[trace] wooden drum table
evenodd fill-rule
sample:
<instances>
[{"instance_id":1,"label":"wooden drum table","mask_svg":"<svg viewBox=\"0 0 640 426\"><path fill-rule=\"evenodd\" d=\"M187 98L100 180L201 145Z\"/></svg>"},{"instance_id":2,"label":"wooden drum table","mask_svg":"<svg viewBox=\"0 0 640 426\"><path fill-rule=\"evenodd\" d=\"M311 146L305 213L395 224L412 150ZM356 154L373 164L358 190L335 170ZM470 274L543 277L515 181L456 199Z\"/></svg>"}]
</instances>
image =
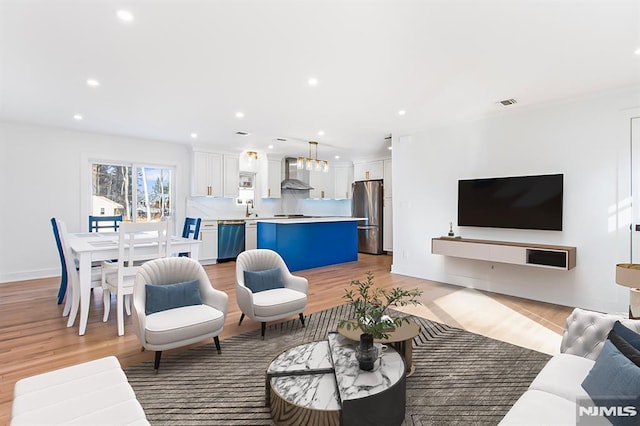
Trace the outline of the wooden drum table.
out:
<instances>
[{"instance_id":1,"label":"wooden drum table","mask_svg":"<svg viewBox=\"0 0 640 426\"><path fill-rule=\"evenodd\" d=\"M416 369L412 362L412 339L420 334L420 329L419 325L412 321L402 323L392 331L386 333L389 337L385 339L375 339L374 341L394 347L403 356L407 369L406 373L407 377L411 376ZM362 332L359 328L352 326L350 330L345 327L338 328L338 333L358 343ZM355 324L355 320L352 322Z\"/></svg>"},{"instance_id":2,"label":"wooden drum table","mask_svg":"<svg viewBox=\"0 0 640 426\"><path fill-rule=\"evenodd\" d=\"M276 357L267 368L265 385L266 405L270 407L272 417L276 425L359 425L371 424L400 425L404 419L406 400L405 365L403 359L397 351L389 349L376 361L374 369L370 372L360 370L355 355L355 346L352 341L336 333L330 333L327 341L307 343L286 350Z\"/></svg>"}]
</instances>

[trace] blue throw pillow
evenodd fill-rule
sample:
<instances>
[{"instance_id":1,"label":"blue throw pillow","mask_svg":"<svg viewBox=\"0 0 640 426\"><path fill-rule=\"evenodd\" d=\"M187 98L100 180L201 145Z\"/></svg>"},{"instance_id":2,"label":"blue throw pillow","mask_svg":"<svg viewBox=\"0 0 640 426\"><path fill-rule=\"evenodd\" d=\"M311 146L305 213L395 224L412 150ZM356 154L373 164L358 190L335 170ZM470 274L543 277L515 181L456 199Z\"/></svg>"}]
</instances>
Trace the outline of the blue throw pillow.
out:
<instances>
[{"instance_id":1,"label":"blue throw pillow","mask_svg":"<svg viewBox=\"0 0 640 426\"><path fill-rule=\"evenodd\" d=\"M149 315L154 313L176 308L187 306L198 305L202 304L198 279L192 281L163 285L145 284L146 296L145 314Z\"/></svg>"},{"instance_id":2,"label":"blue throw pillow","mask_svg":"<svg viewBox=\"0 0 640 426\"><path fill-rule=\"evenodd\" d=\"M281 276L281 272L279 268L260 271L244 271L244 276L245 286L255 293L277 288L285 288Z\"/></svg>"},{"instance_id":3,"label":"blue throw pillow","mask_svg":"<svg viewBox=\"0 0 640 426\"><path fill-rule=\"evenodd\" d=\"M623 325L619 320L614 323L613 329L616 333L635 348L640 350L640 334L634 331Z\"/></svg>"},{"instance_id":4,"label":"blue throw pillow","mask_svg":"<svg viewBox=\"0 0 640 426\"><path fill-rule=\"evenodd\" d=\"M610 340L606 340L602 350L593 367L581 385L589 395L597 407L606 407L610 410L603 410L604 415L613 425L637 425L640 418L640 368L634 364L617 349ZM628 415L632 408L616 408L612 409L609 407L635 407L635 415L631 416Z\"/></svg>"}]
</instances>

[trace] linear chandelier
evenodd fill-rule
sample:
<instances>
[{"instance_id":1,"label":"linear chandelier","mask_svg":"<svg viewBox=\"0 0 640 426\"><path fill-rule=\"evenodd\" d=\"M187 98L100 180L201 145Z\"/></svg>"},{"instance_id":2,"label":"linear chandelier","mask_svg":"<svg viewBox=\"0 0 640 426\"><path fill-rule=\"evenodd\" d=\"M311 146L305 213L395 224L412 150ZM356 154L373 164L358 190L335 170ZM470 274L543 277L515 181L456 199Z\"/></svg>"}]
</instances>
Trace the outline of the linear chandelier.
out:
<instances>
[{"instance_id":1,"label":"linear chandelier","mask_svg":"<svg viewBox=\"0 0 640 426\"><path fill-rule=\"evenodd\" d=\"M314 141L309 141L309 157L298 157L297 162L297 169L305 169L311 171L313 170L316 171L328 172L329 168L328 160L318 160L318 142ZM312 158L311 155L312 147L315 147L315 158Z\"/></svg>"}]
</instances>

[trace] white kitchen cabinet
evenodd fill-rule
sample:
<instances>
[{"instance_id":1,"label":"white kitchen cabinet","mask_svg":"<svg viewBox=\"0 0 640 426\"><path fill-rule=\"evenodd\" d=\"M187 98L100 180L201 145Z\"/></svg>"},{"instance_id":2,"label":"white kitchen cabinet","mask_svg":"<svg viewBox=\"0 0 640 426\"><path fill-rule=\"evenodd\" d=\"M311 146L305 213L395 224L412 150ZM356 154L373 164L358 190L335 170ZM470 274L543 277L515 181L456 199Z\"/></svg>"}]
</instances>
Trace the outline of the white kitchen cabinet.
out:
<instances>
[{"instance_id":1,"label":"white kitchen cabinet","mask_svg":"<svg viewBox=\"0 0 640 426\"><path fill-rule=\"evenodd\" d=\"M224 161L224 183L223 181L224 192L223 196L230 198L237 198L239 194L239 156L229 155L223 155Z\"/></svg>"},{"instance_id":2,"label":"white kitchen cabinet","mask_svg":"<svg viewBox=\"0 0 640 426\"><path fill-rule=\"evenodd\" d=\"M383 160L376 160L378 161L359 162L354 164L354 177L356 181L382 179L384 179L384 164Z\"/></svg>"},{"instance_id":3,"label":"white kitchen cabinet","mask_svg":"<svg viewBox=\"0 0 640 426\"><path fill-rule=\"evenodd\" d=\"M315 189L310 190L309 198L320 199L330 199L334 198L335 185L334 184L334 171L330 168L328 172L311 171L309 178L309 185Z\"/></svg>"},{"instance_id":4,"label":"white kitchen cabinet","mask_svg":"<svg viewBox=\"0 0 640 426\"><path fill-rule=\"evenodd\" d=\"M392 197L392 159L384 159L384 197Z\"/></svg>"},{"instance_id":5,"label":"white kitchen cabinet","mask_svg":"<svg viewBox=\"0 0 640 426\"><path fill-rule=\"evenodd\" d=\"M334 197L337 199L350 199L352 194L353 170L352 166L334 166Z\"/></svg>"},{"instance_id":6,"label":"white kitchen cabinet","mask_svg":"<svg viewBox=\"0 0 640 426\"><path fill-rule=\"evenodd\" d=\"M199 238L202 242L200 247L199 260L201 264L205 265L210 264L214 264L217 262L218 254L218 226L216 220L203 220L201 224Z\"/></svg>"},{"instance_id":7,"label":"white kitchen cabinet","mask_svg":"<svg viewBox=\"0 0 640 426\"><path fill-rule=\"evenodd\" d=\"M276 160L268 159L268 171L267 184L263 194L262 195L263 198L281 198L282 167L282 160Z\"/></svg>"},{"instance_id":8,"label":"white kitchen cabinet","mask_svg":"<svg viewBox=\"0 0 640 426\"><path fill-rule=\"evenodd\" d=\"M257 222L254 220L245 220L245 250L257 249Z\"/></svg>"},{"instance_id":9,"label":"white kitchen cabinet","mask_svg":"<svg viewBox=\"0 0 640 426\"><path fill-rule=\"evenodd\" d=\"M393 212L392 197L384 197L383 200L383 250L389 252L393 252Z\"/></svg>"},{"instance_id":10,"label":"white kitchen cabinet","mask_svg":"<svg viewBox=\"0 0 640 426\"><path fill-rule=\"evenodd\" d=\"M223 154L199 151L193 151L192 178L192 185L191 192L192 196L223 196Z\"/></svg>"}]
</instances>

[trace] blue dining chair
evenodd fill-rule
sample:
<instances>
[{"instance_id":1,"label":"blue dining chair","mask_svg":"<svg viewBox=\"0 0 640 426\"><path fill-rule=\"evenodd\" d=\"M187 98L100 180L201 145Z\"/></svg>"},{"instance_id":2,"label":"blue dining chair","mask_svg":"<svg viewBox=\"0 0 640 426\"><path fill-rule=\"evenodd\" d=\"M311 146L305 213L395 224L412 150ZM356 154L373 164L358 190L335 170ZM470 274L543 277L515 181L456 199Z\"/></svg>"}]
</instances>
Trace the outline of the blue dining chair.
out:
<instances>
[{"instance_id":1,"label":"blue dining chair","mask_svg":"<svg viewBox=\"0 0 640 426\"><path fill-rule=\"evenodd\" d=\"M113 229L114 231L118 231L119 223L123 221L123 215L105 216L97 216L89 215L88 222L89 220L89 232L99 232L100 229Z\"/></svg>"},{"instance_id":2,"label":"blue dining chair","mask_svg":"<svg viewBox=\"0 0 640 426\"><path fill-rule=\"evenodd\" d=\"M60 237L60 232L57 223L56 218L52 217L50 220L58 252L60 258L61 268L61 281L59 290L58 295L58 304L62 304L66 293L68 278L66 264L62 244Z\"/></svg>"},{"instance_id":3,"label":"blue dining chair","mask_svg":"<svg viewBox=\"0 0 640 426\"><path fill-rule=\"evenodd\" d=\"M182 234L182 237L187 239L192 238L195 240L197 240L199 236L199 230L201 223L201 218L193 218L187 217L186 216ZM179 253L179 257L185 257L189 255L188 253Z\"/></svg>"}]
</instances>

